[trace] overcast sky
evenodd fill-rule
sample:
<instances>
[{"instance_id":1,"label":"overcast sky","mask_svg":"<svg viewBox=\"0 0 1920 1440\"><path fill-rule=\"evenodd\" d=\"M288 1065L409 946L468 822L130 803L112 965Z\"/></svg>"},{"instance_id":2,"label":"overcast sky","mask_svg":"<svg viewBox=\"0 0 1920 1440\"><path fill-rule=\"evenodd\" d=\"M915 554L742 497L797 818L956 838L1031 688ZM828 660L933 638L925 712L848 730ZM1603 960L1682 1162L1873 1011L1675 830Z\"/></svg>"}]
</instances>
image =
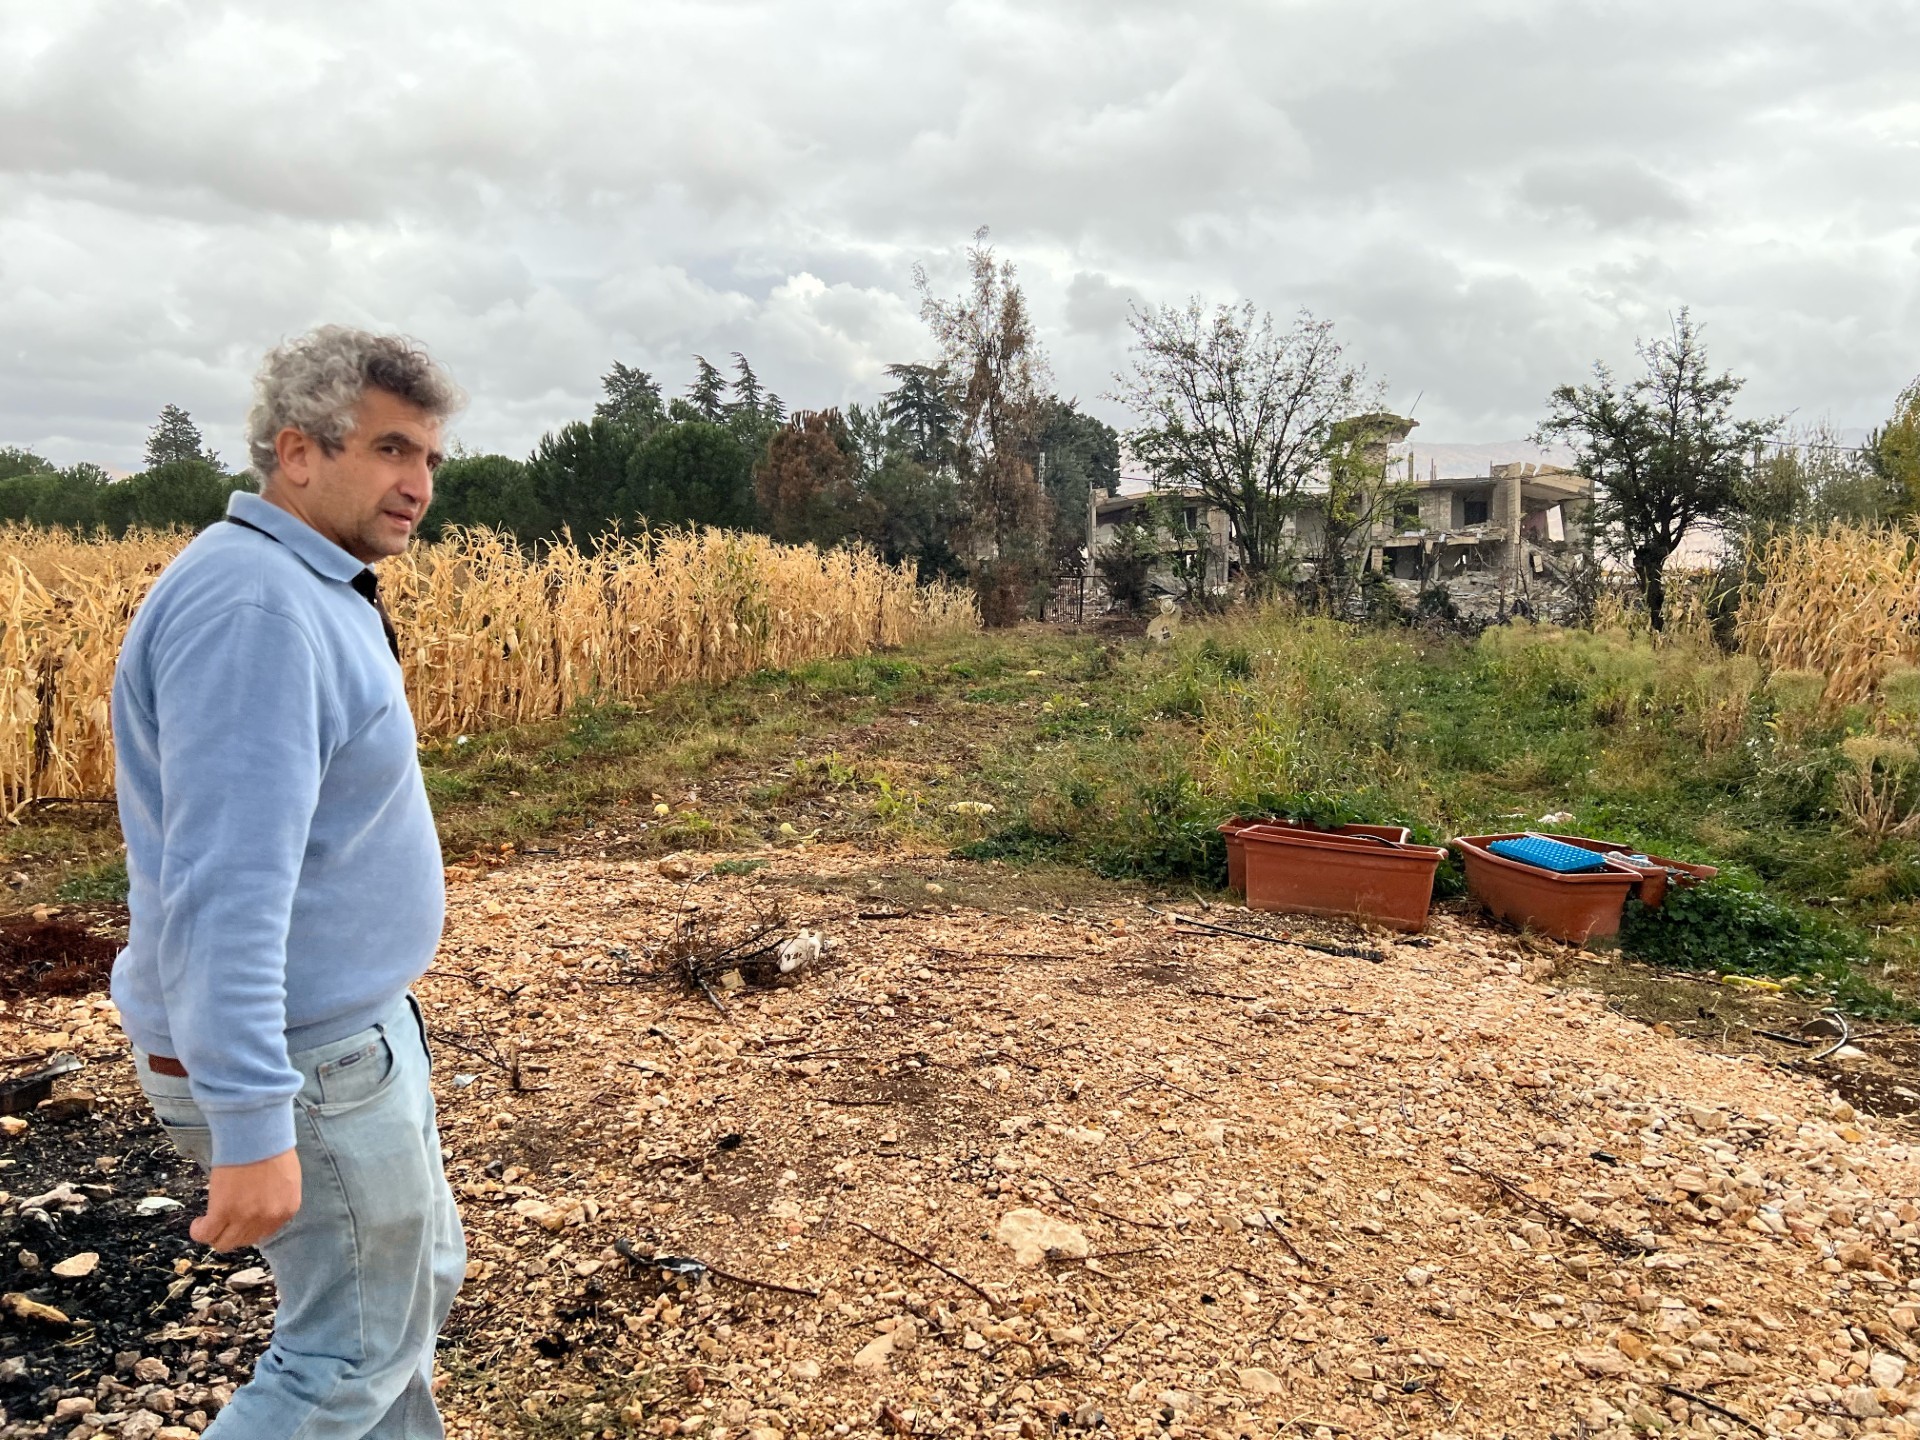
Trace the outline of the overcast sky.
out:
<instances>
[{"instance_id":1,"label":"overcast sky","mask_svg":"<svg viewBox=\"0 0 1920 1440\"><path fill-rule=\"evenodd\" d=\"M1126 354L1128 301L1233 300L1323 313L1430 441L1493 441L1529 432L1549 390L1601 358L1630 367L1634 338L1664 331L1673 308L1690 303L1716 361L1748 377L1752 409L1871 426L1920 367L1920 6L1908 0L1571 4L1550 0L1059 1L933 4L906 0L411 0L403 5L355 0L0 0L0 442L131 468L161 404L184 404L235 466L252 364L277 339L328 319L406 330L435 348L474 397L456 430L469 447L524 453L543 430L587 412L615 357L684 388L694 354L741 352L790 404L812 407L874 396L886 362L929 358L910 275L916 260L956 291L962 246L981 223L1019 267L1062 393L1122 425L1126 415L1101 396Z\"/></svg>"}]
</instances>

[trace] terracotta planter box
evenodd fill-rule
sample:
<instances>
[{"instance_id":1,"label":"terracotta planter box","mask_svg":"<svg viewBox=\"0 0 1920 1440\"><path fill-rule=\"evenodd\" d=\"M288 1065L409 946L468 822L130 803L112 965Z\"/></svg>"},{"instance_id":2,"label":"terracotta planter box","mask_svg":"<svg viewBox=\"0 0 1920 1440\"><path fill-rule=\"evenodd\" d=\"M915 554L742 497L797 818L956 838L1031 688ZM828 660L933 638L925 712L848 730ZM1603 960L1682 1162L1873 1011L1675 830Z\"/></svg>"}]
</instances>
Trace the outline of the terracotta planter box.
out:
<instances>
[{"instance_id":1,"label":"terracotta planter box","mask_svg":"<svg viewBox=\"0 0 1920 1440\"><path fill-rule=\"evenodd\" d=\"M1264 822L1236 817L1220 824L1217 829L1224 836L1227 852L1228 890L1245 895L1245 852L1239 838L1241 831Z\"/></svg>"},{"instance_id":2,"label":"terracotta planter box","mask_svg":"<svg viewBox=\"0 0 1920 1440\"><path fill-rule=\"evenodd\" d=\"M1660 908L1670 888L1686 888L1718 875L1717 867L1691 864L1649 854L1644 864L1628 859L1629 855L1637 853L1620 844L1594 840L1583 837L1550 834L1544 837L1606 855L1615 868L1632 870L1641 877L1639 899L1650 908Z\"/></svg>"},{"instance_id":3,"label":"terracotta planter box","mask_svg":"<svg viewBox=\"0 0 1920 1440\"><path fill-rule=\"evenodd\" d=\"M1259 820L1236 817L1220 824L1217 828L1226 841L1228 865L1228 889L1245 896L1245 851L1240 839L1241 831L1257 826L1285 829L1318 835L1365 834L1400 843L1407 841L1411 832L1403 827L1387 827L1356 824L1329 830L1290 820Z\"/></svg>"},{"instance_id":4,"label":"terracotta planter box","mask_svg":"<svg viewBox=\"0 0 1920 1440\"><path fill-rule=\"evenodd\" d=\"M1441 848L1408 844L1406 828L1352 825L1329 830L1288 823L1244 827L1236 837L1244 852L1245 898L1250 909L1356 918L1412 932L1425 927L1436 870L1445 853Z\"/></svg>"},{"instance_id":5,"label":"terracotta planter box","mask_svg":"<svg viewBox=\"0 0 1920 1440\"><path fill-rule=\"evenodd\" d=\"M1618 936L1625 899L1648 879L1641 870L1612 859L1620 848L1578 837L1556 836L1547 837L1608 855L1608 869L1584 874L1558 874L1499 856L1484 847L1496 841L1524 838L1519 832L1457 838L1453 843L1461 853L1469 893L1496 917L1577 946Z\"/></svg>"}]
</instances>

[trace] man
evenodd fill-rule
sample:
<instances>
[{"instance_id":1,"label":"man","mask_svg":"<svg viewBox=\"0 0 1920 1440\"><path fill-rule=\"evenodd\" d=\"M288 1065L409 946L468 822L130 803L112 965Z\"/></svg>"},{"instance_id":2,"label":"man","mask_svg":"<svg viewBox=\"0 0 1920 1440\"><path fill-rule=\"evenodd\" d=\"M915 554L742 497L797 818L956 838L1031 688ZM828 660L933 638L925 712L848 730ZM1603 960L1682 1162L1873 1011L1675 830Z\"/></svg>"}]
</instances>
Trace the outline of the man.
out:
<instances>
[{"instance_id":1,"label":"man","mask_svg":"<svg viewBox=\"0 0 1920 1440\"><path fill-rule=\"evenodd\" d=\"M198 536L157 580L129 630L112 694L119 808L129 857L131 934L112 981L142 1087L175 1144L209 1172L207 1213L191 1224L192 1237L221 1251L257 1244L281 1294L271 1346L206 1434L209 1440L400 1440L444 1435L431 1393L434 1341L465 1271L464 1241L439 1152L422 1021L408 989L427 967L443 927L443 873L395 643L369 564L402 552L430 502L443 425L463 398L446 374L410 341L329 325L270 352L258 374L247 439L262 493L233 495L226 520Z\"/></svg>"}]
</instances>

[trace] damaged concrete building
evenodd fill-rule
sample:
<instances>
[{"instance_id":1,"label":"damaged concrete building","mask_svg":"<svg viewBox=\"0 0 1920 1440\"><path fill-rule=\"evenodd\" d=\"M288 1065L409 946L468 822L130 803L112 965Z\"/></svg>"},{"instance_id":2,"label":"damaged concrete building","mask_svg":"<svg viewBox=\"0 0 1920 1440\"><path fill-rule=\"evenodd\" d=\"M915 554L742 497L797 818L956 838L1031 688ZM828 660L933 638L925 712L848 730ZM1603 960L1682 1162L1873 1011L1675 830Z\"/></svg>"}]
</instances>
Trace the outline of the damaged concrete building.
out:
<instances>
[{"instance_id":1,"label":"damaged concrete building","mask_svg":"<svg viewBox=\"0 0 1920 1440\"><path fill-rule=\"evenodd\" d=\"M1490 465L1488 475L1443 477L1434 464L1426 476L1408 476L1409 493L1386 525L1377 528L1366 556L1369 568L1395 581L1410 599L1422 590L1443 584L1458 607L1474 613L1491 613L1521 600L1536 607L1559 596L1578 557L1585 555L1592 482L1583 474L1553 465L1516 462Z\"/></svg>"},{"instance_id":2,"label":"damaged concrete building","mask_svg":"<svg viewBox=\"0 0 1920 1440\"><path fill-rule=\"evenodd\" d=\"M1391 512L1345 546L1354 564L1391 582L1410 606L1422 592L1442 586L1461 613L1491 617L1523 608L1550 614L1560 608L1571 573L1587 552L1592 482L1576 471L1541 462L1489 463L1485 474L1443 475L1435 459L1419 474L1413 454L1389 458L1387 446L1403 442L1416 422L1384 415L1361 417L1377 433L1378 463L1387 466L1397 494ZM1106 604L1095 561L1130 524L1150 532L1161 557L1152 574L1152 590L1176 598L1225 595L1237 589L1240 568L1234 529L1226 511L1198 494L1152 489L1148 480L1128 478L1141 489L1112 495L1096 489L1090 497L1084 571L1062 579L1063 587L1072 587L1081 608ZM1324 481L1310 484L1293 502L1283 525L1297 583L1307 583L1324 548Z\"/></svg>"}]
</instances>

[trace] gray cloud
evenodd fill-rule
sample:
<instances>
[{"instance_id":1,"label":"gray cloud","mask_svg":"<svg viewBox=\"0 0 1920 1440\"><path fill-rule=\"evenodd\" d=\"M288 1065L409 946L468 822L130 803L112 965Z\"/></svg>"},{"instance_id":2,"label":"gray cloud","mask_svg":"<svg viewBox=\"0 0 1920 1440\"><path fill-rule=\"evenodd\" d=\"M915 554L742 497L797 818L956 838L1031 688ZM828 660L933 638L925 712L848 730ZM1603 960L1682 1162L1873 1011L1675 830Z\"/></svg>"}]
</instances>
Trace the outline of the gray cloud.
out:
<instances>
[{"instance_id":1,"label":"gray cloud","mask_svg":"<svg viewBox=\"0 0 1920 1440\"><path fill-rule=\"evenodd\" d=\"M1550 216L1579 215L1602 229L1613 229L1644 222L1682 221L1693 217L1696 206L1669 181L1633 161L1620 159L1534 165L1521 174L1517 194L1526 204Z\"/></svg>"},{"instance_id":2,"label":"gray cloud","mask_svg":"<svg viewBox=\"0 0 1920 1440\"><path fill-rule=\"evenodd\" d=\"M466 443L521 452L546 428L585 411L616 356L683 387L695 353L744 352L788 402L813 406L872 396L888 361L928 357L911 267L957 291L964 240L983 221L1019 268L1062 391L1123 422L1101 395L1124 362L1126 302L1248 298L1285 316L1303 302L1328 315L1398 404L1421 394L1422 437L1468 441L1524 434L1550 389L1602 357L1620 365L1684 303L1706 324L1715 359L1749 377L1753 407L1872 425L1920 363L1920 128L1902 58L1920 50L1920 10L1899 0L1530 7L1503 0L1167 6L1140 0L959 0L923 7L864 0L590 0L543 8L505 0L294 0L255 8L118 0L14 0L0 57L0 441L129 466L162 403L185 404L233 457L254 359L278 338L328 318L408 330L435 346L473 392Z\"/></svg>"},{"instance_id":3,"label":"gray cloud","mask_svg":"<svg viewBox=\"0 0 1920 1440\"><path fill-rule=\"evenodd\" d=\"M1130 308L1144 305L1143 297L1132 287L1117 285L1104 275L1085 271L1076 273L1065 288L1064 318L1069 332L1098 339L1112 337L1126 332Z\"/></svg>"}]
</instances>

